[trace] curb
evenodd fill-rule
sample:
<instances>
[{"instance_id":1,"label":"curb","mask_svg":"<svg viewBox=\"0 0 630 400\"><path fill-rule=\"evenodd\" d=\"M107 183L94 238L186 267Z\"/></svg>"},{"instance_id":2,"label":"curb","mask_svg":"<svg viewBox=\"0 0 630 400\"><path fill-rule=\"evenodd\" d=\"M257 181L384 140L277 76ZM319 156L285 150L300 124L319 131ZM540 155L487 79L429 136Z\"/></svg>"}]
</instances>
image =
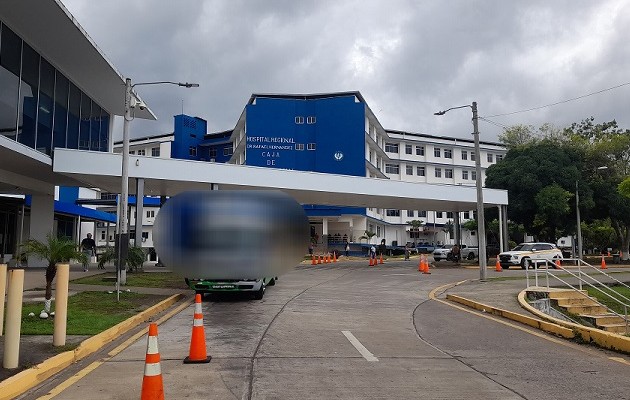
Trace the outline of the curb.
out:
<instances>
[{"instance_id":1,"label":"curb","mask_svg":"<svg viewBox=\"0 0 630 400\"><path fill-rule=\"evenodd\" d=\"M579 339L587 343L595 344L603 348L615 351L630 353L630 337L623 336L618 334L563 321L547 315L541 312L528 304L525 299L526 288L518 294L518 300L520 305L529 312L541 318L539 319L488 305L459 296L451 294L447 294L446 299L474 309L506 318L567 339Z\"/></svg>"},{"instance_id":2,"label":"curb","mask_svg":"<svg viewBox=\"0 0 630 400\"><path fill-rule=\"evenodd\" d=\"M95 352L108 343L152 317L168 308L186 296L180 293L172 296L126 320L110 328L83 341L76 349L64 352L50 358L37 365L32 367L6 379L0 383L0 400L8 400L20 395L28 390L41 383L53 375Z\"/></svg>"},{"instance_id":3,"label":"curb","mask_svg":"<svg viewBox=\"0 0 630 400\"><path fill-rule=\"evenodd\" d=\"M553 323L570 329L574 332L574 336L587 343L592 343L609 350L624 352L630 354L630 337L624 336L616 333L610 332L596 328L593 328L558 319L545 314L528 304L525 298L527 289L520 291L518 296L518 300L521 306L531 313Z\"/></svg>"}]
</instances>

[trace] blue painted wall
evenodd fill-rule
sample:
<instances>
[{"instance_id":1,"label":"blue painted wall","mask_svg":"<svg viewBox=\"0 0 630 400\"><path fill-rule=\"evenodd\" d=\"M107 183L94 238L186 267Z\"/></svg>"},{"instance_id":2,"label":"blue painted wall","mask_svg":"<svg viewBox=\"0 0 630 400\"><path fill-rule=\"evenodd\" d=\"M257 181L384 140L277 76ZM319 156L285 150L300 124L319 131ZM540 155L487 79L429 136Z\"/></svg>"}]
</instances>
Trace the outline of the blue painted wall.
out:
<instances>
[{"instance_id":1,"label":"blue painted wall","mask_svg":"<svg viewBox=\"0 0 630 400\"><path fill-rule=\"evenodd\" d=\"M345 97L296 99L284 98L257 98L255 104L246 105L247 142L246 147L246 164L249 165L359 176L365 176L365 104L355 102L355 97L350 95ZM295 117L302 117L305 123L299 124L295 122ZM315 123L308 124L308 117L315 117ZM308 144L315 144L315 150L308 150ZM297 145L304 145L304 150L297 150Z\"/></svg>"},{"instance_id":2,"label":"blue painted wall","mask_svg":"<svg viewBox=\"0 0 630 400\"><path fill-rule=\"evenodd\" d=\"M181 114L174 116L174 140L171 147L171 157L179 159L199 160L203 157L200 151L199 145L203 142L204 136L207 131L207 122L200 118ZM190 156L190 147L194 147L197 152L196 156Z\"/></svg>"}]
</instances>

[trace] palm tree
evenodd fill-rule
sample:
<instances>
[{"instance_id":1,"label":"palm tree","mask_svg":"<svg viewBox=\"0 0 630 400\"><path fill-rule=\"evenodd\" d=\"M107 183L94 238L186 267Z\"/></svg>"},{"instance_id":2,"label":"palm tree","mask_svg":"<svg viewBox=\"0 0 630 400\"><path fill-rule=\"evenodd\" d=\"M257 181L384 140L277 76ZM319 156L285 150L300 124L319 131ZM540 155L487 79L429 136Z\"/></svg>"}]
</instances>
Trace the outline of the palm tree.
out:
<instances>
[{"instance_id":1,"label":"palm tree","mask_svg":"<svg viewBox=\"0 0 630 400\"><path fill-rule=\"evenodd\" d=\"M45 296L45 312L49 314L52 294L52 282L56 275L57 270L56 263L68 262L72 259L78 260L82 263L87 263L88 260L86 255L80 251L74 241L66 237L61 238L49 233L46 237L45 243L35 239L28 239L21 247L26 255L31 255L48 262L48 265L45 272L46 283Z\"/></svg>"},{"instance_id":2,"label":"palm tree","mask_svg":"<svg viewBox=\"0 0 630 400\"><path fill-rule=\"evenodd\" d=\"M377 234L371 231L365 230L364 233L365 233L363 236L359 237L359 240L366 239L368 243L370 243L372 238L373 237Z\"/></svg>"},{"instance_id":3,"label":"palm tree","mask_svg":"<svg viewBox=\"0 0 630 400\"><path fill-rule=\"evenodd\" d=\"M450 220L448 220L444 225L442 229L443 232L448 234L449 238L449 239L453 237L454 227L454 225L452 221Z\"/></svg>"},{"instance_id":4,"label":"palm tree","mask_svg":"<svg viewBox=\"0 0 630 400\"><path fill-rule=\"evenodd\" d=\"M407 221L406 223L411 226L410 235L410 239L412 238L416 239L419 238L419 229L423 224L424 226L424 221L415 219L413 220Z\"/></svg>"},{"instance_id":5,"label":"palm tree","mask_svg":"<svg viewBox=\"0 0 630 400\"><path fill-rule=\"evenodd\" d=\"M146 255L143 249L139 247L130 247L128 250L127 256L125 264L129 266L129 272L136 271L142 268ZM104 264L111 262L117 262L117 255L114 248L108 248L104 253L100 255L99 259L98 268L104 268Z\"/></svg>"}]
</instances>

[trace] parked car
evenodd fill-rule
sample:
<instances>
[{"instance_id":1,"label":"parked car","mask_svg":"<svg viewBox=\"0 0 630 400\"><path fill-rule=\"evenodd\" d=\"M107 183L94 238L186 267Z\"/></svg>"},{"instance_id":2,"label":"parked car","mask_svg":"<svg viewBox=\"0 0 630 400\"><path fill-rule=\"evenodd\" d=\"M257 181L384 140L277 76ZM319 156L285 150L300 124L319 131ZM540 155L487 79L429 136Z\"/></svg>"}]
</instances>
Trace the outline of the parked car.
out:
<instances>
[{"instance_id":1,"label":"parked car","mask_svg":"<svg viewBox=\"0 0 630 400\"><path fill-rule=\"evenodd\" d=\"M562 251L554 244L550 243L545 243L537 242L535 243L522 243L518 245L510 251L503 252L498 255L501 267L508 268L511 266L519 266L523 269L529 268L532 262L536 260L547 260L552 262L552 263L559 259L563 259Z\"/></svg>"},{"instance_id":2,"label":"parked car","mask_svg":"<svg viewBox=\"0 0 630 400\"><path fill-rule=\"evenodd\" d=\"M422 243L418 243L416 246L417 252L423 254L428 254L432 253L435 249L434 245L428 242L424 242Z\"/></svg>"},{"instance_id":3,"label":"parked car","mask_svg":"<svg viewBox=\"0 0 630 400\"><path fill-rule=\"evenodd\" d=\"M434 250L433 253L432 252L435 261L446 260L448 255L451 250L453 246L454 245L448 244L446 245L442 245Z\"/></svg>"}]
</instances>

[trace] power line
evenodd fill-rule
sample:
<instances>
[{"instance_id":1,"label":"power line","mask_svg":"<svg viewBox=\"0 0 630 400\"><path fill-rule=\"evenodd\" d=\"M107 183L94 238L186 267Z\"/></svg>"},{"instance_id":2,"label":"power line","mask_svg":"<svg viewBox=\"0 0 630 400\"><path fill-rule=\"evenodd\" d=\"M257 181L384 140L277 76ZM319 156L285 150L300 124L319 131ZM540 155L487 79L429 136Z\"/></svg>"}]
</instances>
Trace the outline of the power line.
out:
<instances>
[{"instance_id":1,"label":"power line","mask_svg":"<svg viewBox=\"0 0 630 400\"><path fill-rule=\"evenodd\" d=\"M500 123L488 119L484 117L479 117L479 119L483 121L501 128L505 129L509 129L509 127Z\"/></svg>"},{"instance_id":2,"label":"power line","mask_svg":"<svg viewBox=\"0 0 630 400\"><path fill-rule=\"evenodd\" d=\"M625 86L630 85L630 82L626 82L618 85L587 94L572 98L541 106L531 108L512 112L492 115L486 117L495 117L512 115L522 113L533 111L562 104L577 100L598 94L599 94Z\"/></svg>"}]
</instances>

